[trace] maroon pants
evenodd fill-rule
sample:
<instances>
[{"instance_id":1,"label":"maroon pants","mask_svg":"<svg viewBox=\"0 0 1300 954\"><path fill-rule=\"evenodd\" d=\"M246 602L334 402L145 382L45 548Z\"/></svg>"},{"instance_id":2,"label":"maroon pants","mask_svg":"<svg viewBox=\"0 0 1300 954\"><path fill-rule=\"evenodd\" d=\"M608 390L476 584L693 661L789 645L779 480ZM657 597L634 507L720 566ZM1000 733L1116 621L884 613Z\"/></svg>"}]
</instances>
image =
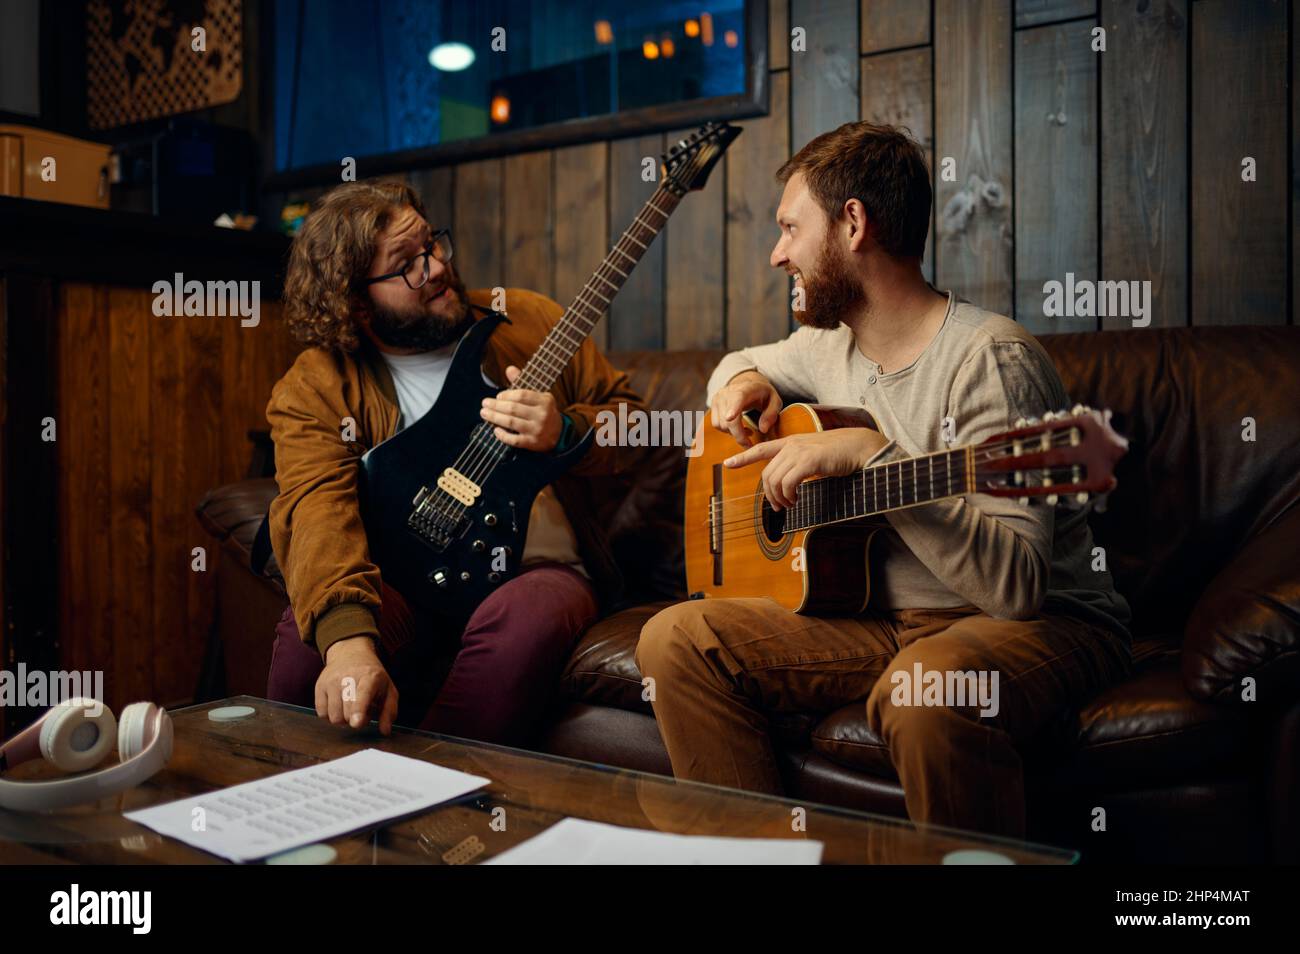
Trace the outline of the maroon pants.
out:
<instances>
[{"instance_id":1,"label":"maroon pants","mask_svg":"<svg viewBox=\"0 0 1300 954\"><path fill-rule=\"evenodd\" d=\"M526 743L555 694L556 685L576 639L599 615L591 582L570 567L550 562L530 567L497 589L475 611L461 633L441 631L435 621L412 609L395 590L384 586L378 622L380 637L376 649L399 692L399 723L446 734L504 744ZM318 651L302 642L291 606L278 623L267 689L269 699L314 709L314 686L324 666Z\"/></svg>"}]
</instances>

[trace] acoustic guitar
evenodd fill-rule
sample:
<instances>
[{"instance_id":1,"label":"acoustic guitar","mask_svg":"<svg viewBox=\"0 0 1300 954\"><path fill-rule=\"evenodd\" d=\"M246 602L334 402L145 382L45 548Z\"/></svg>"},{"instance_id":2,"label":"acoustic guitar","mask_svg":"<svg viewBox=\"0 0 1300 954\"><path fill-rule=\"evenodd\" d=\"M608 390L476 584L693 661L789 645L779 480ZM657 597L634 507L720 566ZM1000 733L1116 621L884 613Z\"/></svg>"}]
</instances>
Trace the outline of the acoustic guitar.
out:
<instances>
[{"instance_id":1,"label":"acoustic guitar","mask_svg":"<svg viewBox=\"0 0 1300 954\"><path fill-rule=\"evenodd\" d=\"M443 389L433 407L419 420L371 450L361 470L360 503L371 555L385 579L411 603L436 615L464 620L496 588L517 574L520 565L532 507L538 492L573 466L593 444L595 427L564 452L544 454L513 448L499 441L479 413L483 398L497 395L481 376L482 351L494 329L508 317L496 312L475 322L457 344ZM663 158L661 183L523 368L513 387L548 392L687 192L703 189L709 175L741 128L722 123L709 123L671 148Z\"/></svg>"},{"instance_id":2,"label":"acoustic guitar","mask_svg":"<svg viewBox=\"0 0 1300 954\"><path fill-rule=\"evenodd\" d=\"M795 506L776 512L763 494L761 475L767 460L732 469L721 462L742 450L732 435L709 426L697 433L688 466L685 497L685 550L688 592L691 597L768 597L791 611L812 615L855 615L865 610L870 594L869 544L873 535L886 527L885 513L973 493L1031 501L1086 503L1090 495L1109 492L1117 485L1112 472L1128 443L1110 427L1109 416L1078 404L1072 410L1016 422L1016 427L975 444L871 466L846 476L809 478L799 485ZM783 409L776 427L767 436L757 432L757 411L746 411L743 422L757 442L843 427L875 427L874 419L862 409L797 403Z\"/></svg>"}]
</instances>

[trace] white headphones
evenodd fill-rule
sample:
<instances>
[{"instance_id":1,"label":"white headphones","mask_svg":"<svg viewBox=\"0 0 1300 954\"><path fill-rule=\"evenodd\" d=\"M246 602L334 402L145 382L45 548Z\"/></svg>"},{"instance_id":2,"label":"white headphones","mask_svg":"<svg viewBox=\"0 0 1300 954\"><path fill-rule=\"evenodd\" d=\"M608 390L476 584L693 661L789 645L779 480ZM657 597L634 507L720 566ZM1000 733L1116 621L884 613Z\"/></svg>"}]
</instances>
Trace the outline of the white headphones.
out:
<instances>
[{"instance_id":1,"label":"white headphones","mask_svg":"<svg viewBox=\"0 0 1300 954\"><path fill-rule=\"evenodd\" d=\"M153 703L139 702L125 707L119 724L112 711L99 700L81 697L61 702L0 748L0 772L39 757L65 772L83 772L100 763L110 751L115 734L121 763L90 774L51 781L17 782L0 779L0 808L22 811L41 811L99 799L142 783L162 769L172 757L173 727L167 711Z\"/></svg>"}]
</instances>

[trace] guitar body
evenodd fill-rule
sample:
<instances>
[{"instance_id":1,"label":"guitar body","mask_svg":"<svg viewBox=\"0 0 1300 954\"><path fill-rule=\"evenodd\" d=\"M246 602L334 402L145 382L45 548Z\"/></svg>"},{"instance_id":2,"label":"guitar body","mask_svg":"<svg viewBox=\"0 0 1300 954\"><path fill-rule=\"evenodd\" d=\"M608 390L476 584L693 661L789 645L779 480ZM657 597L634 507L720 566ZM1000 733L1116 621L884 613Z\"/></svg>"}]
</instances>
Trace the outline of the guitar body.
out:
<instances>
[{"instance_id":1,"label":"guitar body","mask_svg":"<svg viewBox=\"0 0 1300 954\"><path fill-rule=\"evenodd\" d=\"M783 533L783 512L773 513L762 494L761 476L766 460L738 469L724 467L722 462L742 449L730 434L708 426L700 430L688 465L685 500L685 553L688 590L692 597L766 597L791 611L811 615L856 615L864 610L870 594L868 551L871 537L886 525L881 518L859 519ZM784 408L771 435L750 431L756 439L764 440L843 427L875 426L872 418L863 410L798 403Z\"/></svg>"},{"instance_id":2,"label":"guitar body","mask_svg":"<svg viewBox=\"0 0 1300 954\"><path fill-rule=\"evenodd\" d=\"M445 546L432 541L410 524L413 503L422 489L433 487L438 476L458 461L479 424L482 398L495 397L499 390L483 381L481 368L484 346L504 317L494 313L475 322L459 342L441 392L433 407L419 420L372 449L361 466L361 508L373 561L380 566L385 581L417 607L446 618L464 622L485 597L518 572L532 507L538 492L568 470L591 447L593 431L562 454L542 454L511 448L481 487L481 494L454 525ZM444 509L451 510L452 501L444 500Z\"/></svg>"}]
</instances>

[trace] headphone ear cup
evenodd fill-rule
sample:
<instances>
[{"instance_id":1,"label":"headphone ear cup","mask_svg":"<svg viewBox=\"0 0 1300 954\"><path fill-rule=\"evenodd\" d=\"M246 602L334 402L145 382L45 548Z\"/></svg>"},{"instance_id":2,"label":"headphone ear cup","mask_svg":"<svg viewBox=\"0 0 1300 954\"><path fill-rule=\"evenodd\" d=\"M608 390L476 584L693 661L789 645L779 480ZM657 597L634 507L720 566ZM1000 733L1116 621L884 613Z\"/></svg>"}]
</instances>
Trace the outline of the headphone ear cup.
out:
<instances>
[{"instance_id":1,"label":"headphone ear cup","mask_svg":"<svg viewBox=\"0 0 1300 954\"><path fill-rule=\"evenodd\" d=\"M129 705L123 710L118 727L118 751L120 760L124 762L140 754L146 746L146 731L157 707L153 703L145 702L137 702Z\"/></svg>"},{"instance_id":2,"label":"headphone ear cup","mask_svg":"<svg viewBox=\"0 0 1300 954\"><path fill-rule=\"evenodd\" d=\"M117 731L117 722L112 711L100 701L86 698L76 698L60 704L43 722L40 734L40 751L45 760L64 772L82 772L99 764L110 753Z\"/></svg>"}]
</instances>

